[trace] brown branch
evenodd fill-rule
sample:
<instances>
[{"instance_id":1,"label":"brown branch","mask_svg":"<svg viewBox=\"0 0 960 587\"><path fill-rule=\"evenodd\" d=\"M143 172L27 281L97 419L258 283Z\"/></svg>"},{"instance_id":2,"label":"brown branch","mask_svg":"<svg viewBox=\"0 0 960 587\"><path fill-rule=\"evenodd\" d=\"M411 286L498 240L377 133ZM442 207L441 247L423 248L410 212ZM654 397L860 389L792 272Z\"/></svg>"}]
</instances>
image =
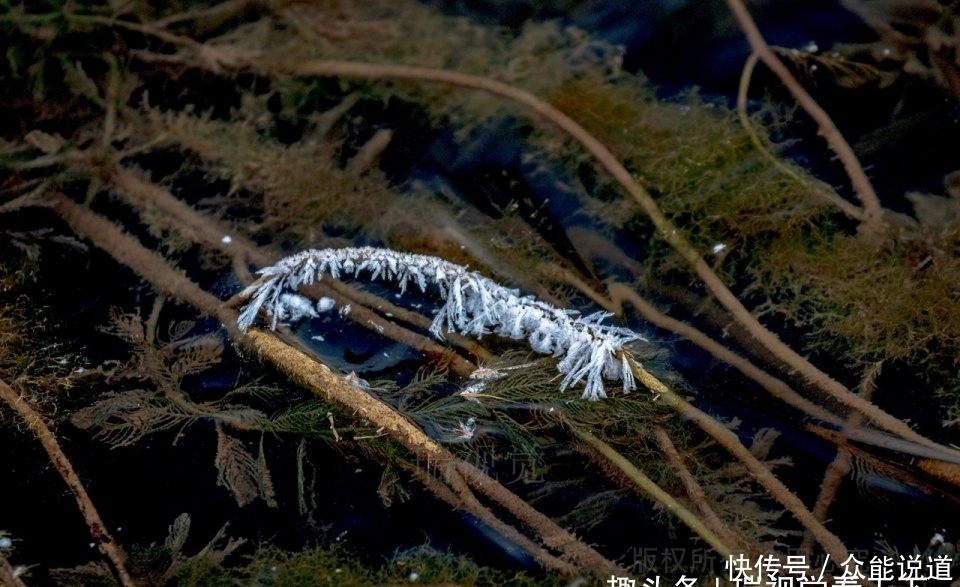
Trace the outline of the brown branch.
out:
<instances>
[{"instance_id":1,"label":"brown branch","mask_svg":"<svg viewBox=\"0 0 960 587\"><path fill-rule=\"evenodd\" d=\"M833 461L828 465L815 503L812 512L815 517L822 522L826 522L828 511L840 488L843 478L850 473L852 466L852 456L844 441L837 444L837 453ZM865 399L869 399L875 388L875 381L880 371L880 363L869 366L864 376L860 393ZM862 414L854 412L848 416L844 429L856 428L862 423ZM800 551L810 556L812 551L813 536L807 531L800 546Z\"/></svg>"},{"instance_id":2,"label":"brown branch","mask_svg":"<svg viewBox=\"0 0 960 587\"><path fill-rule=\"evenodd\" d=\"M570 563L557 558L519 532L512 526L504 522L494 515L492 511L480 503L463 478L453 465L448 465L443 468L443 473L445 480L462 502L463 508L506 538L515 543L532 555L545 569L563 576L572 576L576 574L576 567Z\"/></svg>"},{"instance_id":3,"label":"brown branch","mask_svg":"<svg viewBox=\"0 0 960 587\"><path fill-rule=\"evenodd\" d=\"M706 496L701 487L684 463L682 458L663 426L655 425L653 429L654 435L661 449L681 481L689 498L693 502L703 519L704 524L708 527L728 545L734 552L745 553L741 541L734 531L722 520L710 506Z\"/></svg>"},{"instance_id":4,"label":"brown branch","mask_svg":"<svg viewBox=\"0 0 960 587\"><path fill-rule=\"evenodd\" d=\"M578 539L572 534L559 526L548 517L532 507L498 482L473 465L462 460L457 460L455 464L457 471L462 475L469 485L503 507L524 524L538 534L545 545L565 554L578 567L588 569L597 576L605 578L613 575L622 576L628 573L613 562L599 556L594 549Z\"/></svg>"},{"instance_id":5,"label":"brown branch","mask_svg":"<svg viewBox=\"0 0 960 587\"><path fill-rule=\"evenodd\" d=\"M615 283L607 285L611 299L610 310L622 315L622 302L627 300L647 320L659 327L679 335L707 351L716 358L732 366L764 388L770 395L812 416L824 421L839 425L842 421L836 415L800 395L785 382L767 373L749 361L692 326L662 313L637 292L623 284Z\"/></svg>"},{"instance_id":6,"label":"brown branch","mask_svg":"<svg viewBox=\"0 0 960 587\"><path fill-rule=\"evenodd\" d=\"M675 498L660 487L636 466L607 443L588 431L580 428L567 420L565 423L572 434L611 464L622 474L628 478L641 493L673 514L692 531L708 544L721 558L726 559L738 552L738 540L731 541L718 535L711 520L701 520Z\"/></svg>"},{"instance_id":7,"label":"brown branch","mask_svg":"<svg viewBox=\"0 0 960 587\"><path fill-rule=\"evenodd\" d=\"M415 477L440 499L457 509L461 509L470 513L506 538L518 544L546 568L561 575L570 576L575 575L575 569L568 563L555 557L515 529L498 518L486 507L482 505L467 485L462 476L454 468L447 466L443 468L443 474L447 484L441 482L430 474L428 470L421 467L410 466L409 468Z\"/></svg>"},{"instance_id":8,"label":"brown branch","mask_svg":"<svg viewBox=\"0 0 960 587\"><path fill-rule=\"evenodd\" d=\"M322 398L335 401L355 410L372 422L390 432L410 450L433 466L441 467L453 464L470 485L504 508L539 535L544 545L564 554L573 564L598 576L623 573L621 569L552 521L485 473L456 457L382 402L355 388L299 351L285 345L265 332L257 329L247 331L247 340L264 358L277 365L286 373Z\"/></svg>"},{"instance_id":9,"label":"brown branch","mask_svg":"<svg viewBox=\"0 0 960 587\"><path fill-rule=\"evenodd\" d=\"M200 42L188 37L177 35L155 27L150 24L144 24L97 15L84 15L64 13L64 17L70 22L95 24L112 28L116 27L138 32L147 36L151 36L179 47L189 47L196 48L202 46Z\"/></svg>"},{"instance_id":10,"label":"brown branch","mask_svg":"<svg viewBox=\"0 0 960 587\"><path fill-rule=\"evenodd\" d=\"M756 148L768 161L792 179L805 185L809 185L801 176L770 152L760 139L747 113L747 96L751 77L759 57L756 52L752 52L745 63L739 83L737 98L737 113L742 126ZM841 210L845 214L854 219L863 222L865 218L864 211L841 197L830 188L821 185L819 189L814 188L814 192Z\"/></svg>"},{"instance_id":11,"label":"brown branch","mask_svg":"<svg viewBox=\"0 0 960 587\"><path fill-rule=\"evenodd\" d=\"M743 30L754 52L769 67L808 114L812 117L819 127L820 133L840 159L863 206L863 221L862 225L879 234L882 223L883 210L878 198L858 159L829 116L795 78L769 47L741 0L727 0L728 6Z\"/></svg>"},{"instance_id":12,"label":"brown branch","mask_svg":"<svg viewBox=\"0 0 960 587\"><path fill-rule=\"evenodd\" d=\"M4 381L0 379L0 398L23 420L47 453L52 464L72 492L82 515L99 550L107 559L118 581L125 587L132 587L134 583L125 567L125 555L120 547L111 536L77 474L59 444L54 434L47 426L39 414L32 408L27 400L21 397Z\"/></svg>"},{"instance_id":13,"label":"brown branch","mask_svg":"<svg viewBox=\"0 0 960 587\"><path fill-rule=\"evenodd\" d=\"M0 552L0 583L5 587L27 587L26 583L21 579L17 569L11 565L5 555Z\"/></svg>"},{"instance_id":14,"label":"brown branch","mask_svg":"<svg viewBox=\"0 0 960 587\"><path fill-rule=\"evenodd\" d=\"M799 521L803 527L813 535L828 554L836 560L847 560L847 550L839 538L827 529L813 515L796 495L788 488L760 461L744 446L733 432L709 415L684 400L658 379L650 374L635 362L631 361L637 381L657 394L660 401L671 407L684 417L692 421L743 464L755 480L777 501Z\"/></svg>"}]
</instances>

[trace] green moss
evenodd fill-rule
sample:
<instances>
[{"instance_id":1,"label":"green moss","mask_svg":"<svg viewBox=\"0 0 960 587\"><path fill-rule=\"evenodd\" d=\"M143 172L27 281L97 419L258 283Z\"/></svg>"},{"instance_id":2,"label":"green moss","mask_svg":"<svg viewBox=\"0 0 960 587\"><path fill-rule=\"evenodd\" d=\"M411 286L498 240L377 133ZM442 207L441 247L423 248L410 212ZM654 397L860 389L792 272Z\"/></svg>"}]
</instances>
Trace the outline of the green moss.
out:
<instances>
[{"instance_id":1,"label":"green moss","mask_svg":"<svg viewBox=\"0 0 960 587\"><path fill-rule=\"evenodd\" d=\"M696 246L707 248L720 241L735 250L753 246L757 239L772 233L794 235L803 226L826 215L826 204L817 200L810 184L791 180L757 151L730 111L703 103L694 93L683 103L665 103L654 100L650 87L640 78L623 76L612 83L600 84L594 80L566 82L548 94L550 102L597 136L656 198L661 208ZM633 202L622 205L615 203L626 198L621 196L592 202L593 210L613 227L626 227L641 211ZM621 193L618 188L595 189L601 193ZM609 179L601 175L601 182L609 186Z\"/></svg>"}]
</instances>

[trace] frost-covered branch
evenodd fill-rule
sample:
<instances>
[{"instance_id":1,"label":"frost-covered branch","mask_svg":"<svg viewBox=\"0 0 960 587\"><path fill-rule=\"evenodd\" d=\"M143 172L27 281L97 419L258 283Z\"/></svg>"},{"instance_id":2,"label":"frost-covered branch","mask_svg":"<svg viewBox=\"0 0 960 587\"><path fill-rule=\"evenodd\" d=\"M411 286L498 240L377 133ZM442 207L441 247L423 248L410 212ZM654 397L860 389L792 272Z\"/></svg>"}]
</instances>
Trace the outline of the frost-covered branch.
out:
<instances>
[{"instance_id":1,"label":"frost-covered branch","mask_svg":"<svg viewBox=\"0 0 960 587\"><path fill-rule=\"evenodd\" d=\"M479 336L492 332L513 339L526 339L536 352L562 357L557 367L565 376L560 385L561 391L585 379L584 399L595 400L606 396L602 379L622 380L625 393L636 387L628 361L629 354L623 345L643 338L631 330L600 324L609 313L597 313L582 318L529 296L521 297L518 290L506 288L475 272L438 258L369 247L357 248L308 250L284 259L275 265L259 271L261 278L240 294L249 301L240 314L238 325L243 332L250 327L262 308L271 321L272 329L279 322L319 316L317 310L329 309L321 299L316 307L312 301L296 292L301 285L308 285L328 274L335 278L369 272L371 281L380 278L398 282L403 293L411 280L424 292L429 284L436 285L444 302L430 328L431 333L442 339L442 329Z\"/></svg>"}]
</instances>

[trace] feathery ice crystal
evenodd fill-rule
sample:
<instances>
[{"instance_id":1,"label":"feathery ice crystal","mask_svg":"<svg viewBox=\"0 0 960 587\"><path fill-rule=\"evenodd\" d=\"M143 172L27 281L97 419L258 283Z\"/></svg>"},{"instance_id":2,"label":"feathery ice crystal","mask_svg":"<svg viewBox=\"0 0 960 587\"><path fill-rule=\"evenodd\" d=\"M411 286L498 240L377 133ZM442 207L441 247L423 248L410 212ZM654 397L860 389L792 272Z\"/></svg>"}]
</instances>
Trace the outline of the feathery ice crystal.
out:
<instances>
[{"instance_id":1,"label":"feathery ice crystal","mask_svg":"<svg viewBox=\"0 0 960 587\"><path fill-rule=\"evenodd\" d=\"M431 333L442 339L442 329L478 336L492 332L514 339L525 339L536 352L561 357L558 368L565 376L560 385L561 391L585 379L583 398L593 400L606 397L602 379L622 380L625 393L636 387L623 344L643 338L629 329L600 324L610 314L601 312L580 318L529 296L521 297L518 290L506 288L477 273L435 257L369 247L336 249L308 250L284 259L275 265L261 270L261 278L240 294L250 302L242 309L238 323L243 332L252 325L261 308L272 321L272 329L279 320L296 321L329 309L327 303L317 307L305 296L295 293L300 285L311 284L327 273L337 279L340 275L358 275L365 270L371 273L370 280L381 278L398 282L403 293L411 280L424 292L430 283L437 284L444 302L430 328Z\"/></svg>"}]
</instances>

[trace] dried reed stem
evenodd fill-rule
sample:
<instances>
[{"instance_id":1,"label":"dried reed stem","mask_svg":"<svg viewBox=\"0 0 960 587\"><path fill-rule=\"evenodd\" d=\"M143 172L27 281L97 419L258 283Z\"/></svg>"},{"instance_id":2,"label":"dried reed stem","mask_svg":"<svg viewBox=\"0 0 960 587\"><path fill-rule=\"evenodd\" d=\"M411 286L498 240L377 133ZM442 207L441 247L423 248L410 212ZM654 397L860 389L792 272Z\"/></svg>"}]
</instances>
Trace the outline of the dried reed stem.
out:
<instances>
[{"instance_id":1,"label":"dried reed stem","mask_svg":"<svg viewBox=\"0 0 960 587\"><path fill-rule=\"evenodd\" d=\"M125 555L120 547L111 536L83 485L53 433L46 425L41 417L31 406L28 401L21 397L4 381L0 379L0 397L24 422L44 448L52 464L72 492L82 515L99 550L107 559L115 576L123 587L133 587L134 583L125 566Z\"/></svg>"}]
</instances>

